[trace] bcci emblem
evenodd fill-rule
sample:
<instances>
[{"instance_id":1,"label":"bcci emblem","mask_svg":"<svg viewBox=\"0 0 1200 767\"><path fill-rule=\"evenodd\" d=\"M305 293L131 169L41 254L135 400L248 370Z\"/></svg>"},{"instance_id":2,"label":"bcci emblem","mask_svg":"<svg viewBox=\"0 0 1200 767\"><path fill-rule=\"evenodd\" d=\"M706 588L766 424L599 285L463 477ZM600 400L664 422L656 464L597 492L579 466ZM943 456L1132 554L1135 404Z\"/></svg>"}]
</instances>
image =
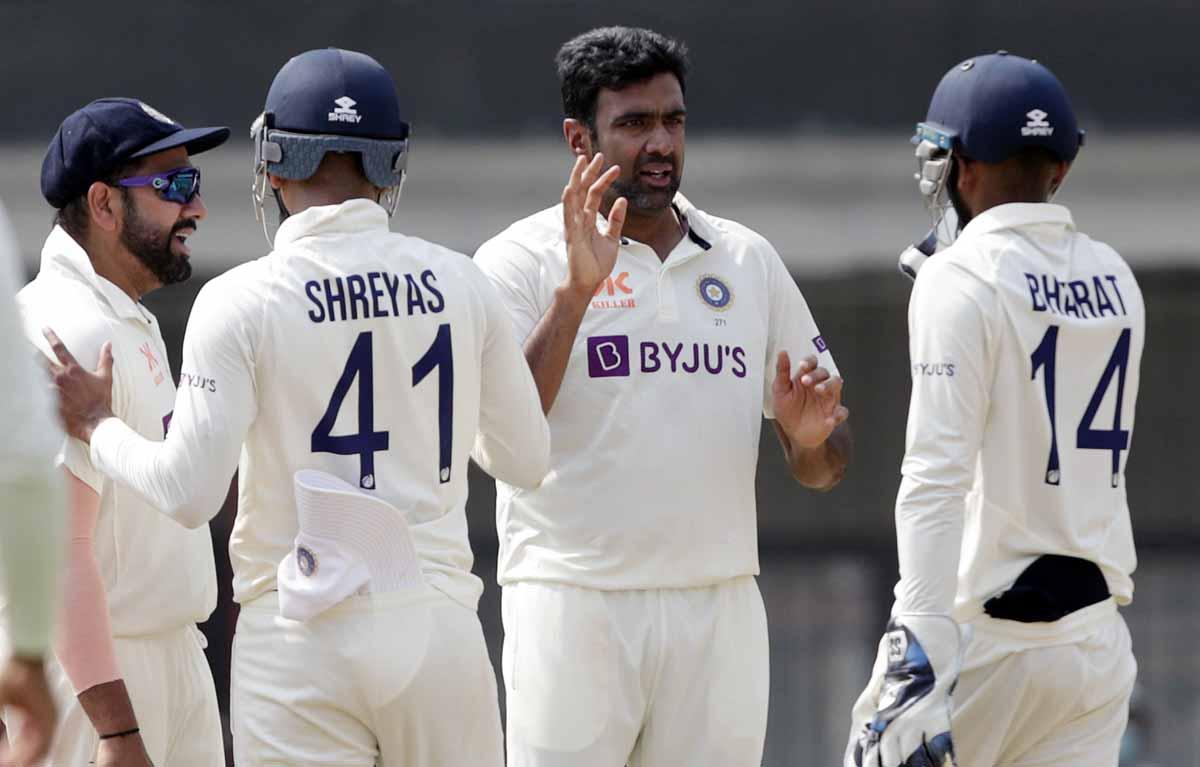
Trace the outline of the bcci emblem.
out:
<instances>
[{"instance_id":1,"label":"bcci emblem","mask_svg":"<svg viewBox=\"0 0 1200 767\"><path fill-rule=\"evenodd\" d=\"M699 294L702 300L716 311L725 311L731 303L733 298L731 290L719 277L711 274L706 274L701 276L697 284Z\"/></svg>"},{"instance_id":2,"label":"bcci emblem","mask_svg":"<svg viewBox=\"0 0 1200 767\"><path fill-rule=\"evenodd\" d=\"M296 553L296 560L297 566L301 574L307 577L312 577L315 573L318 566L316 557L314 552L303 546L297 546Z\"/></svg>"}]
</instances>

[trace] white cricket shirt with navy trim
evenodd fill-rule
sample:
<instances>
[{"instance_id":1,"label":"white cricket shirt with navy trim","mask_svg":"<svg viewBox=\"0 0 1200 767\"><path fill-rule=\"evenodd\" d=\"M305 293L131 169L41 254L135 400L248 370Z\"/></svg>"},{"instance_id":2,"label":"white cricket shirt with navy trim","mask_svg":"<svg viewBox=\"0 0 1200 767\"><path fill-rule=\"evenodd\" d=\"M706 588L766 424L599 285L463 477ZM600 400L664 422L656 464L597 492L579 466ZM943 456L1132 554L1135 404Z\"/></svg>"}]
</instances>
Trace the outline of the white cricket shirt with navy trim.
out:
<instances>
[{"instance_id":1,"label":"white cricket shirt with navy trim","mask_svg":"<svg viewBox=\"0 0 1200 767\"><path fill-rule=\"evenodd\" d=\"M44 244L38 276L17 295L28 337L49 354L41 328L52 328L80 363L90 369L97 366L102 343L110 340L114 359L112 411L142 437L159 444L166 436L175 405L176 389L157 319L152 313L111 282L96 273L86 252L65 230L55 226ZM162 515L155 504L131 489L109 480L93 463L86 444L69 438L63 446L62 463L101 497L94 538L95 553L107 596L113 636L117 637L153 634L205 621L215 607L217 594L213 544L207 524L191 531ZM229 480L218 490L224 499Z\"/></svg>"},{"instance_id":2,"label":"white cricket shirt with navy trim","mask_svg":"<svg viewBox=\"0 0 1200 767\"><path fill-rule=\"evenodd\" d=\"M1132 436L1146 319L1141 292L1129 267L1115 251L1077 231L1067 208L1049 204L1008 204L995 207L972 219L951 247L933 257L920 271L909 304L912 389L902 481L895 507L901 577L896 587L897 611L951 613L964 622L979 614L985 601L1007 590L1027 566L1043 553L1089 559L1099 566L1117 603L1130 602L1135 558L1124 473Z\"/></svg>"},{"instance_id":3,"label":"white cricket shirt with navy trim","mask_svg":"<svg viewBox=\"0 0 1200 767\"><path fill-rule=\"evenodd\" d=\"M420 239L389 232L387 212L371 200L354 199L338 205L312 207L289 217L279 228L271 254L231 270L207 283L195 300L185 336L180 391L169 437L162 446L139 439L114 418L97 427L91 443L92 456L103 470L158 501L168 514L192 526L214 516L235 468L239 468L238 514L230 540L235 600L243 604L275 588L278 565L293 549L299 527L293 478L300 469L322 470L386 501L404 513L427 582L473 610L483 585L473 574L465 511L468 459L472 454L486 470L519 484L535 486L545 474L549 433L534 383L494 289L468 257Z\"/></svg>"},{"instance_id":4,"label":"white cricket shirt with navy trim","mask_svg":"<svg viewBox=\"0 0 1200 767\"><path fill-rule=\"evenodd\" d=\"M663 263L649 246L629 240L621 246L614 270L597 292L583 318L559 392L548 416L552 435L550 472L540 488L522 492L498 482L499 582L525 580L553 581L600 589L696 587L758 572L755 478L762 418L772 416L771 386L777 352L787 349L794 363L813 353L836 375L836 366L796 284L771 244L747 227L703 213L679 194L674 203L690 229ZM516 223L480 247L475 260L499 289L521 339L527 338L568 274L561 206L555 206Z\"/></svg>"}]
</instances>

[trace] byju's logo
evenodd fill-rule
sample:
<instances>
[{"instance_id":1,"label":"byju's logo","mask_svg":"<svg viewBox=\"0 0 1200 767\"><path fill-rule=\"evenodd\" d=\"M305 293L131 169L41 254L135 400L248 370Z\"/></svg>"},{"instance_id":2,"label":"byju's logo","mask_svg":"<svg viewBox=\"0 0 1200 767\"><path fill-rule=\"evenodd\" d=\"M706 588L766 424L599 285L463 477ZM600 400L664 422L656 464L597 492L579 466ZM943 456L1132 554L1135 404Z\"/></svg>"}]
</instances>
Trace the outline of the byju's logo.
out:
<instances>
[{"instance_id":1,"label":"byju's logo","mask_svg":"<svg viewBox=\"0 0 1200 767\"><path fill-rule=\"evenodd\" d=\"M1031 136L1052 136L1054 129L1046 119L1049 115L1045 111L1038 109L1030 110L1026 115L1028 121L1025 126L1021 128L1021 135L1026 137Z\"/></svg>"},{"instance_id":2,"label":"byju's logo","mask_svg":"<svg viewBox=\"0 0 1200 767\"><path fill-rule=\"evenodd\" d=\"M335 109L328 114L328 121L333 122L359 123L362 118L355 109L356 101L347 96L344 96L334 100L335 105Z\"/></svg>"},{"instance_id":3,"label":"byju's logo","mask_svg":"<svg viewBox=\"0 0 1200 767\"><path fill-rule=\"evenodd\" d=\"M588 366L589 376L593 378L608 377L621 377L630 375L629 341L627 336L622 335L589 337L587 341Z\"/></svg>"},{"instance_id":4,"label":"byju's logo","mask_svg":"<svg viewBox=\"0 0 1200 767\"><path fill-rule=\"evenodd\" d=\"M626 335L588 337L587 343L589 377L596 378L629 376L635 364L641 374L687 374L706 373L710 375L730 374L737 378L745 378L748 371L745 348L738 346L694 342L640 341L637 347L639 359L631 362L630 340Z\"/></svg>"}]
</instances>

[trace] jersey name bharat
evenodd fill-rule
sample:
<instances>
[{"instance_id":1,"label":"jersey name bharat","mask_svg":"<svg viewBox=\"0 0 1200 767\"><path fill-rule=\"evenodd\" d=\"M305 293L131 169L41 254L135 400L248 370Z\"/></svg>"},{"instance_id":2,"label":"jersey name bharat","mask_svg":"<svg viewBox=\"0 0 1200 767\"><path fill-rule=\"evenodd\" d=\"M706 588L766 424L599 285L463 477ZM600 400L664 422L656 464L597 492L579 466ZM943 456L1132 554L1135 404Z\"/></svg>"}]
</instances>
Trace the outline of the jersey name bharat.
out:
<instances>
[{"instance_id":1,"label":"jersey name bharat","mask_svg":"<svg viewBox=\"0 0 1200 767\"><path fill-rule=\"evenodd\" d=\"M1131 574L1136 564L1124 476L1132 436L1145 322L1141 293L1134 276L1121 257L1106 246L1076 232L1065 209L1048 206L1003 206L1017 210L999 213L1010 227L982 234L964 245L992 261L990 281L995 290L995 336L990 411L983 439L974 492L969 500L957 603L960 613L974 612L982 602L1008 588L1038 554L1060 554L1088 559L1099 565L1118 604L1132 599Z\"/></svg>"},{"instance_id":2,"label":"jersey name bharat","mask_svg":"<svg viewBox=\"0 0 1200 767\"><path fill-rule=\"evenodd\" d=\"M382 208L345 204L348 215L322 223L315 215L298 214L295 229L277 239L274 253L219 277L241 295L262 297L239 308L255 340L253 365L257 414L247 434L241 460L239 510L231 541L235 599L243 603L273 588L279 563L292 550L298 527L292 475L303 468L324 471L390 503L405 515L427 581L472 608L482 586L472 574L465 513L467 461L479 415L482 316L463 267L473 268L466 257L415 238L389 232Z\"/></svg>"},{"instance_id":3,"label":"jersey name bharat","mask_svg":"<svg viewBox=\"0 0 1200 767\"><path fill-rule=\"evenodd\" d=\"M208 525L190 531L165 516L130 489L100 474L92 464L86 447L70 440L64 449L65 466L100 493L100 509L94 536L95 552L106 592L114 637L157 633L206 620L215 606L217 593L213 550ZM40 274L19 296L29 337L38 338L42 327L54 328L70 349L72 338L83 344L79 351L83 364L95 364L101 341L111 340L114 356L113 413L149 440L164 440L174 407L176 391L159 327L153 315L93 272L85 254L73 242L62 244L60 229L47 242Z\"/></svg>"},{"instance_id":4,"label":"jersey name bharat","mask_svg":"<svg viewBox=\"0 0 1200 767\"><path fill-rule=\"evenodd\" d=\"M771 253L740 228L685 206L689 231L663 263L649 246L633 241L624 241L610 276L599 286L583 318L558 395L548 415L551 431L551 472L537 490L518 492L499 484L500 581L548 580L601 589L694 587L758 572L755 479L771 330ZM548 309L554 288L566 277L566 254L561 232L560 206L519 222L481 250L481 266L498 281L504 281L503 268L488 262L505 248L520 247L531 253L542 272L537 312ZM793 350L793 358L820 351L815 327L803 331L809 348ZM812 322L793 316L798 325Z\"/></svg>"}]
</instances>

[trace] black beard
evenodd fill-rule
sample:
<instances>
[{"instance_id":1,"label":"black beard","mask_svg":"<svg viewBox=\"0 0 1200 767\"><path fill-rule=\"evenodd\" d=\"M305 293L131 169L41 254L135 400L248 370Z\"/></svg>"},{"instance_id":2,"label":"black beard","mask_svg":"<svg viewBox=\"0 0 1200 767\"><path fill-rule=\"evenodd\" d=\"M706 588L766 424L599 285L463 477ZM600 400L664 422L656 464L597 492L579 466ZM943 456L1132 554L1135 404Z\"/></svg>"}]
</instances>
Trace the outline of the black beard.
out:
<instances>
[{"instance_id":1,"label":"black beard","mask_svg":"<svg viewBox=\"0 0 1200 767\"><path fill-rule=\"evenodd\" d=\"M614 182L608 194L613 202L620 197L626 197L630 209L641 211L649 211L665 209L671 205L680 186L681 179L673 174L669 186L665 189L647 189L641 186L636 177L633 181L624 182L619 180Z\"/></svg>"},{"instance_id":2,"label":"black beard","mask_svg":"<svg viewBox=\"0 0 1200 767\"><path fill-rule=\"evenodd\" d=\"M291 215L284 204L281 193L278 189L272 188L272 192L278 207L278 223L281 224Z\"/></svg>"},{"instance_id":3,"label":"black beard","mask_svg":"<svg viewBox=\"0 0 1200 767\"><path fill-rule=\"evenodd\" d=\"M196 221L192 219L179 220L169 231L163 233L156 231L151 224L141 216L131 198L127 198L125 223L120 235L121 242L154 276L163 286L183 282L191 276L192 268L187 255L177 255L172 252L171 247L174 236L179 230L196 227Z\"/></svg>"}]
</instances>

